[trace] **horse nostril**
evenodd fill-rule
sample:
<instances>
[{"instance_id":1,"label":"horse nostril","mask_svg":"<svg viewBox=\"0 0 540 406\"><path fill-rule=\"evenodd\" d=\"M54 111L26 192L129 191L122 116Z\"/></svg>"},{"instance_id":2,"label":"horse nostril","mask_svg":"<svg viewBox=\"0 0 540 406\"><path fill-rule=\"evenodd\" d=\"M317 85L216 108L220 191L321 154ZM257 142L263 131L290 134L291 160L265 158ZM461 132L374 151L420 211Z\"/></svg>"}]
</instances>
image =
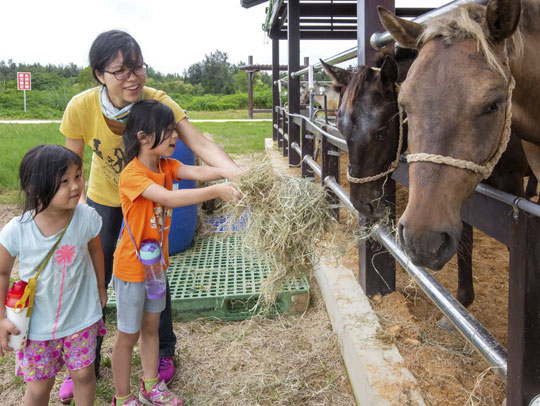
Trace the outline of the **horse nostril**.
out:
<instances>
[{"instance_id":1,"label":"horse nostril","mask_svg":"<svg viewBox=\"0 0 540 406\"><path fill-rule=\"evenodd\" d=\"M449 251L453 251L453 240L449 233L445 232L441 232L440 237L441 241L437 251L437 257L440 258L446 256L446 255Z\"/></svg>"}]
</instances>

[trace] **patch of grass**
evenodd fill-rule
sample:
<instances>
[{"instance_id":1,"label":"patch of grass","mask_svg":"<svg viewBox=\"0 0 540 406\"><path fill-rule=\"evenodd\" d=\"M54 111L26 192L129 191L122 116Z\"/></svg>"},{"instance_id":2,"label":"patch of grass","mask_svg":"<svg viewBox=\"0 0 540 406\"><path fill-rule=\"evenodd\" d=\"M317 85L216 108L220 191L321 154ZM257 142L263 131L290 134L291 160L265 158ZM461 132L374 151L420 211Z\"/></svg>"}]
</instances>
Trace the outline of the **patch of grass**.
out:
<instances>
[{"instance_id":1,"label":"patch of grass","mask_svg":"<svg viewBox=\"0 0 540 406\"><path fill-rule=\"evenodd\" d=\"M19 184L18 173L20 163L25 153L33 147L42 144L57 144L64 145L66 139L59 131L59 124L0 124L0 145L2 145L2 165L0 165L0 204L12 204L17 201ZM247 154L264 150L264 138L271 136L272 122L228 122L226 123L195 123L193 124L203 132L208 132L214 136L215 142L223 147L228 154ZM87 178L91 160L91 147L85 146L84 166ZM216 118L218 112L214 112L211 118Z\"/></svg>"},{"instance_id":2,"label":"patch of grass","mask_svg":"<svg viewBox=\"0 0 540 406\"><path fill-rule=\"evenodd\" d=\"M221 111L186 111L190 119L248 119L248 110L225 110ZM258 113L254 115L253 119L265 119L272 118L272 113Z\"/></svg>"},{"instance_id":3,"label":"patch of grass","mask_svg":"<svg viewBox=\"0 0 540 406\"><path fill-rule=\"evenodd\" d=\"M272 122L234 122L220 123L208 122L206 123L192 123L202 132L209 132L213 137L215 142L219 145L229 154L247 154L264 151L264 138L271 136Z\"/></svg>"}]
</instances>

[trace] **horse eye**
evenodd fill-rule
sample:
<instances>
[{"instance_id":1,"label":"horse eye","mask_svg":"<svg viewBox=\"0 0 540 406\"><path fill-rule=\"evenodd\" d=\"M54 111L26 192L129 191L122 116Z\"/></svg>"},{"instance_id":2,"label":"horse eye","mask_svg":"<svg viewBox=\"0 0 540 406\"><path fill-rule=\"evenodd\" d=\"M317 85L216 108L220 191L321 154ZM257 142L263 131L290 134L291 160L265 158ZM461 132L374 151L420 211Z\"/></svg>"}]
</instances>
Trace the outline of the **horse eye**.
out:
<instances>
[{"instance_id":1,"label":"horse eye","mask_svg":"<svg viewBox=\"0 0 540 406\"><path fill-rule=\"evenodd\" d=\"M487 107L485 108L484 112L485 114L489 114L498 112L502 103L501 101L497 101L492 103Z\"/></svg>"},{"instance_id":2,"label":"horse eye","mask_svg":"<svg viewBox=\"0 0 540 406\"><path fill-rule=\"evenodd\" d=\"M387 133L386 129L384 129L377 132L376 131L375 138L378 140L384 140L386 137Z\"/></svg>"}]
</instances>

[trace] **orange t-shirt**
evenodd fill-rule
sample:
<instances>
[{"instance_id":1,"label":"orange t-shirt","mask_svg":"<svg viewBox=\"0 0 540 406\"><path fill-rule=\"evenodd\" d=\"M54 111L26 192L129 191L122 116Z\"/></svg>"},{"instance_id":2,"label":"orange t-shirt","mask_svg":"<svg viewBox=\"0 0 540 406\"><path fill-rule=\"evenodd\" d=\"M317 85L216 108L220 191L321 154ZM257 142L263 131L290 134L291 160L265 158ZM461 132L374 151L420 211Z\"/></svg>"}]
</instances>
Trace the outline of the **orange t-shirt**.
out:
<instances>
[{"instance_id":1,"label":"orange t-shirt","mask_svg":"<svg viewBox=\"0 0 540 406\"><path fill-rule=\"evenodd\" d=\"M143 240L152 238L160 242L161 238L162 211L163 207L157 203L147 199L141 195L150 185L157 184L172 190L172 180L180 181L177 177L178 169L182 164L175 159L161 158L159 165L159 173L152 172L135 157L122 171L119 178L119 191L124 222L128 222L131 231L138 248ZM131 238L126 225L124 225L119 242L114 253L113 275L122 280L129 282L144 282L143 268L136 255L134 243ZM168 237L172 214L172 208L165 208L165 228L163 232L163 241L162 246L165 262L168 266L169 262L168 253Z\"/></svg>"}]
</instances>

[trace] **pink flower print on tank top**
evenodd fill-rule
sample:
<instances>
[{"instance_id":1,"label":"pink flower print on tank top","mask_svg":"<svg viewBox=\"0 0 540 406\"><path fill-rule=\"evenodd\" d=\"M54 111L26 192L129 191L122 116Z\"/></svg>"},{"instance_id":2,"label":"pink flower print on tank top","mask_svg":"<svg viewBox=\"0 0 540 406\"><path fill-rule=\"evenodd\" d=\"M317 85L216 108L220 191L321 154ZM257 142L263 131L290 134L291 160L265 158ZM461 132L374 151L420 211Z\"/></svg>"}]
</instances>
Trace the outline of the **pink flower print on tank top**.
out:
<instances>
[{"instance_id":1,"label":"pink flower print on tank top","mask_svg":"<svg viewBox=\"0 0 540 406\"><path fill-rule=\"evenodd\" d=\"M64 286L66 270L67 266L72 264L76 254L75 246L71 246L67 244L60 247L55 253L54 260L56 264L63 267L61 285L57 312L56 319L52 334L52 339L56 339L55 334L57 329L61 308Z\"/></svg>"}]
</instances>

